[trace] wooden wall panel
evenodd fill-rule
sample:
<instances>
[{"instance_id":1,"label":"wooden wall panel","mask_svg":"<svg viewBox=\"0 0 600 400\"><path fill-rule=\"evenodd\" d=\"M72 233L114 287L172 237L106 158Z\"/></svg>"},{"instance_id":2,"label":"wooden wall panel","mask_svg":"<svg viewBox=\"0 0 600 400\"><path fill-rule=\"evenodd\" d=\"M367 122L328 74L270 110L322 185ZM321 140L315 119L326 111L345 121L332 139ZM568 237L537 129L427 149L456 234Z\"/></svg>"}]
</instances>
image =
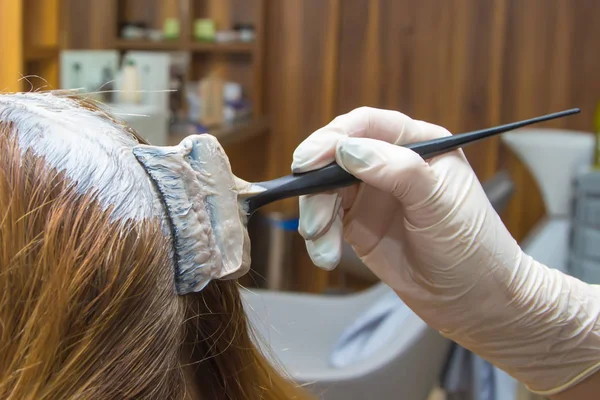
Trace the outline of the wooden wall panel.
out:
<instances>
[{"instance_id":1,"label":"wooden wall panel","mask_svg":"<svg viewBox=\"0 0 600 400\"><path fill-rule=\"evenodd\" d=\"M269 174L271 178L290 173L290 168L293 152L301 137L305 137L313 130L329 121L333 116L333 90L335 86L335 74L337 67L335 62L337 29L338 8L333 6L343 1L301 0L290 0L285 2L277 1L270 2L267 8L266 63L266 110L271 122L271 137ZM326 287L328 274L313 267L308 258L302 241L297 234L296 241L296 258L294 264L288 267L294 270L294 288L312 292L320 292ZM275 210L291 215L296 215L297 199L291 199L274 205L266 210Z\"/></svg>"},{"instance_id":2,"label":"wooden wall panel","mask_svg":"<svg viewBox=\"0 0 600 400\"><path fill-rule=\"evenodd\" d=\"M24 42L27 47L54 47L58 45L58 24L59 20L55 15L57 16L60 10L60 0L46 0L42 2L34 0L25 0L23 3L26 21L32 23L24 23Z\"/></svg>"},{"instance_id":3,"label":"wooden wall panel","mask_svg":"<svg viewBox=\"0 0 600 400\"><path fill-rule=\"evenodd\" d=\"M442 125L454 132L470 130L499 122L499 107L491 108L488 104L498 104L501 88L497 54L502 47L504 32L502 6L480 1L468 0L450 2L422 1L417 8L410 0L373 2L362 0L343 3L340 70L340 84L337 113L344 113L360 105L397 109L411 116ZM488 178L495 171L494 153L487 145L477 144L466 151L475 169ZM497 29L480 29L494 25Z\"/></svg>"},{"instance_id":4,"label":"wooden wall panel","mask_svg":"<svg viewBox=\"0 0 600 400\"><path fill-rule=\"evenodd\" d=\"M502 107L502 116L506 119L517 119L554 110L578 106L583 109L580 116L548 122L543 125L591 131L593 127L593 115L600 91L600 81L597 72L600 67L600 52L593 50L598 47L597 41L592 38L600 36L600 26L593 22L595 15L600 15L600 3L592 0L558 0L546 1L540 0L526 1L510 0L508 8L508 20L507 41L504 53L504 70L503 83L506 90Z\"/></svg>"},{"instance_id":5,"label":"wooden wall panel","mask_svg":"<svg viewBox=\"0 0 600 400\"><path fill-rule=\"evenodd\" d=\"M0 63L0 92L10 92L22 90L22 84L20 80L22 76L23 66L23 55L24 53L22 35L22 21L23 9L21 1L4 0L0 0L0 47L3 59Z\"/></svg>"},{"instance_id":6,"label":"wooden wall panel","mask_svg":"<svg viewBox=\"0 0 600 400\"><path fill-rule=\"evenodd\" d=\"M400 110L413 117L439 124L456 133L499 124L571 107L581 107L582 114L538 125L589 131L593 130L593 114L600 96L600 53L598 49L600 0L263 0L266 11L265 70L264 77L265 111L270 120L270 130L266 171L271 179L289 173L294 149L308 135L338 115L363 105ZM509 168L518 184L515 196L503 218L513 234L521 239L544 213L539 193L533 180L519 160L503 148L497 138L467 148L465 153L480 179L490 178L499 168ZM116 13L104 0L65 0L72 20L64 48L107 48L111 47ZM321 291L336 274L324 274L309 265L303 243L298 235L297 286L309 291ZM204 15L204 5L226 21L250 18L246 1L235 0L229 9L216 0L195 0L192 15ZM292 199L268 207L294 216L297 212L297 199ZM244 82L251 80L251 76L236 67L236 62L227 70ZM235 153L244 154L241 147Z\"/></svg>"},{"instance_id":7,"label":"wooden wall panel","mask_svg":"<svg viewBox=\"0 0 600 400\"><path fill-rule=\"evenodd\" d=\"M266 80L267 84L267 113L270 117L273 129L271 176L275 177L283 173L289 173L293 150L301 137L306 137L312 130L321 125L331 117L327 111L328 104L326 99L331 98L331 94L327 89L331 84L331 80L325 80L333 74L327 74L326 66L334 67L328 57L331 48L330 41L322 40L328 36L329 11L328 2L317 0L292 0L284 2L271 2L268 7ZM295 202L289 204L284 202L286 209L294 209Z\"/></svg>"},{"instance_id":8,"label":"wooden wall panel","mask_svg":"<svg viewBox=\"0 0 600 400\"><path fill-rule=\"evenodd\" d=\"M117 6L124 4L116 1L98 0L62 0L65 10L64 15L66 23L61 28L61 41L62 48L69 49L109 49L113 48L114 42L114 34L118 28L117 13Z\"/></svg>"},{"instance_id":9,"label":"wooden wall panel","mask_svg":"<svg viewBox=\"0 0 600 400\"><path fill-rule=\"evenodd\" d=\"M267 107L272 118L271 177L288 173L293 150L310 133L329 122L334 116L363 105L399 110L413 117L442 125L455 133L477 129L573 107L581 107L582 114L537 125L589 131L593 130L593 115L600 96L600 54L598 50L600 2L592 0L391 0L300 1L270 2L268 42ZM500 168L509 168L517 183L515 197L502 217L514 236L520 240L544 214L543 204L533 178L518 159L501 146L499 138L467 147L465 153L481 181L489 178ZM333 59L336 66L328 79L321 79L317 71L325 71ZM325 37L338 37L336 50L326 46ZM333 113L325 112L328 102L331 98ZM290 212L294 212L295 203L285 205Z\"/></svg>"}]
</instances>

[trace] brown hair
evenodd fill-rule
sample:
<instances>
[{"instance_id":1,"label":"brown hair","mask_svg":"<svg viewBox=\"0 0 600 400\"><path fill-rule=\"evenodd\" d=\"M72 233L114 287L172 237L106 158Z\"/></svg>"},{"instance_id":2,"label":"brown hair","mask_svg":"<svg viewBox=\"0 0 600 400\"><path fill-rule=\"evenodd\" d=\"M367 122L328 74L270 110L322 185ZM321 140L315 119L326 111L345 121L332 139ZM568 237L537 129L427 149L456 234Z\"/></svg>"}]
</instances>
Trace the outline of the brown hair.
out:
<instances>
[{"instance_id":1,"label":"brown hair","mask_svg":"<svg viewBox=\"0 0 600 400\"><path fill-rule=\"evenodd\" d=\"M7 121L0 121L0 399L104 399L121 398L176 399L190 398L195 385L199 397L210 399L269 399L308 398L305 393L274 370L255 346L235 281L214 281L200 293L178 297L174 290L169 238L163 235L157 221L111 221L108 210L103 210L91 194L80 194L64 175L49 167L43 159L19 148L16 127ZM93 107L91 103L80 100L81 107Z\"/></svg>"}]
</instances>

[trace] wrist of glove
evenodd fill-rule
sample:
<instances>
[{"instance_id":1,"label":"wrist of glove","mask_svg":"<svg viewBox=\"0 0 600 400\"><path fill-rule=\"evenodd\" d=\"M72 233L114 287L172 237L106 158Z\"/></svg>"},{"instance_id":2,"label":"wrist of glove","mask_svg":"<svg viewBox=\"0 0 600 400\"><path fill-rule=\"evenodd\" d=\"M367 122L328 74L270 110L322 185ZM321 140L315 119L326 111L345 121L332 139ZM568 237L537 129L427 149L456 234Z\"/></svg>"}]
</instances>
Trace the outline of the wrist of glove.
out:
<instances>
[{"instance_id":1,"label":"wrist of glove","mask_svg":"<svg viewBox=\"0 0 600 400\"><path fill-rule=\"evenodd\" d=\"M480 184L461 151L456 151L425 161L412 151L398 145L450 135L445 129L392 111L362 108L339 117L309 137L295 152L292 168L296 173L318 168L333 161L364 182L359 185L332 193L304 196L300 200L300 234L305 238L308 251L314 263L321 268L332 269L340 262L342 240L346 240L368 268L393 289L424 321L444 335L488 360L523 382L533 391L547 395L566 389L600 368L600 327L597 321L600 314L600 294L599 289L541 265L523 253L490 204Z\"/></svg>"},{"instance_id":2,"label":"wrist of glove","mask_svg":"<svg viewBox=\"0 0 600 400\"><path fill-rule=\"evenodd\" d=\"M600 369L600 287L589 285L537 262L529 256L521 252L515 265L498 265L497 274L510 275L510 279L493 279L479 282L480 288L470 301L476 302L469 312L455 318L453 326L439 330L442 334L491 362L525 384L532 392L546 396L559 393L577 384Z\"/></svg>"}]
</instances>

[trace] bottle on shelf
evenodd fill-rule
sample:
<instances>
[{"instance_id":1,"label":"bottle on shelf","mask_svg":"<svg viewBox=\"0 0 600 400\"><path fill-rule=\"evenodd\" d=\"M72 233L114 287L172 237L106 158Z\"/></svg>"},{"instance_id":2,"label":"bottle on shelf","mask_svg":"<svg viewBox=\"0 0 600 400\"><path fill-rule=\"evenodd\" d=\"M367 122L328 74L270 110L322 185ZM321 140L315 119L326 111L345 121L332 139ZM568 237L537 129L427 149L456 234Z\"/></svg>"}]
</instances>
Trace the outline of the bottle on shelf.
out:
<instances>
[{"instance_id":1,"label":"bottle on shelf","mask_svg":"<svg viewBox=\"0 0 600 400\"><path fill-rule=\"evenodd\" d=\"M222 124L224 121L223 108L224 104L223 97L223 90L224 84L223 80L217 77L208 77L203 79L199 83L199 90L200 106L199 119L201 124L205 126L210 127Z\"/></svg>"},{"instance_id":2,"label":"bottle on shelf","mask_svg":"<svg viewBox=\"0 0 600 400\"><path fill-rule=\"evenodd\" d=\"M255 29L253 24L245 23L238 23L234 26L234 30L238 32L239 34L239 40L243 42L252 42L255 38Z\"/></svg>"},{"instance_id":3,"label":"bottle on shelf","mask_svg":"<svg viewBox=\"0 0 600 400\"><path fill-rule=\"evenodd\" d=\"M114 96L114 78L110 66L104 66L102 74L102 98L105 103L112 103Z\"/></svg>"},{"instance_id":4,"label":"bottle on shelf","mask_svg":"<svg viewBox=\"0 0 600 400\"><path fill-rule=\"evenodd\" d=\"M129 103L138 104L141 98L140 87L140 79L138 74L137 67L134 60L128 59L125 64L121 73L121 83L122 89L120 99L122 102Z\"/></svg>"},{"instance_id":5,"label":"bottle on shelf","mask_svg":"<svg viewBox=\"0 0 600 400\"><path fill-rule=\"evenodd\" d=\"M176 18L167 18L164 23L163 32L163 37L168 40L176 40L180 38L180 32L181 28L180 25L180 21Z\"/></svg>"},{"instance_id":6,"label":"bottle on shelf","mask_svg":"<svg viewBox=\"0 0 600 400\"><path fill-rule=\"evenodd\" d=\"M83 87L82 71L82 67L80 63L78 62L77 62L73 64L73 70L74 82L73 80L74 87L78 89Z\"/></svg>"},{"instance_id":7,"label":"bottle on shelf","mask_svg":"<svg viewBox=\"0 0 600 400\"><path fill-rule=\"evenodd\" d=\"M194 21L194 36L195 40L199 41L210 42L215 42L215 32L216 34L215 24L213 20L205 18L201 18Z\"/></svg>"}]
</instances>

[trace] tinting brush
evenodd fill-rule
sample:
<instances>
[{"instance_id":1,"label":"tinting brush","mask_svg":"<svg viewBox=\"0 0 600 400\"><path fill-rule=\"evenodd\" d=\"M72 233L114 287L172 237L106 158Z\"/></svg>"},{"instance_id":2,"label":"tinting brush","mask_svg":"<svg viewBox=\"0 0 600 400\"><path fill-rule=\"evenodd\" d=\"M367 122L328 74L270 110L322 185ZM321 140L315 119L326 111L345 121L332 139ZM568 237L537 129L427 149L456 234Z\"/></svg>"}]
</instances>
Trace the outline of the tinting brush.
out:
<instances>
[{"instance_id":1,"label":"tinting brush","mask_svg":"<svg viewBox=\"0 0 600 400\"><path fill-rule=\"evenodd\" d=\"M265 189L244 199L247 204L245 208L250 217L257 209L273 202L296 196L318 193L353 185L360 181L334 162L320 169L304 173L299 173L264 182L256 183L256 187ZM446 153L461 147L492 136L529 125L573 114L579 113L580 108L574 108L525 120L476 131L409 144L402 146L412 150L425 159L430 159L438 155Z\"/></svg>"},{"instance_id":2,"label":"tinting brush","mask_svg":"<svg viewBox=\"0 0 600 400\"><path fill-rule=\"evenodd\" d=\"M178 146L159 146L141 145L134 147L133 152L156 186L172 229L176 262L175 277L177 292L183 294L200 291L213 279L223 279L236 277L243 273L249 256L247 224L248 220L259 208L276 201L297 196L319 193L352 185L360 181L335 163L310 172L293 174L265 182L251 183L240 180L233 174L226 154L216 138L207 134L187 136ZM477 131L405 145L425 159L431 158L485 138L528 125L576 113L580 109L571 109L518 122Z\"/></svg>"}]
</instances>

